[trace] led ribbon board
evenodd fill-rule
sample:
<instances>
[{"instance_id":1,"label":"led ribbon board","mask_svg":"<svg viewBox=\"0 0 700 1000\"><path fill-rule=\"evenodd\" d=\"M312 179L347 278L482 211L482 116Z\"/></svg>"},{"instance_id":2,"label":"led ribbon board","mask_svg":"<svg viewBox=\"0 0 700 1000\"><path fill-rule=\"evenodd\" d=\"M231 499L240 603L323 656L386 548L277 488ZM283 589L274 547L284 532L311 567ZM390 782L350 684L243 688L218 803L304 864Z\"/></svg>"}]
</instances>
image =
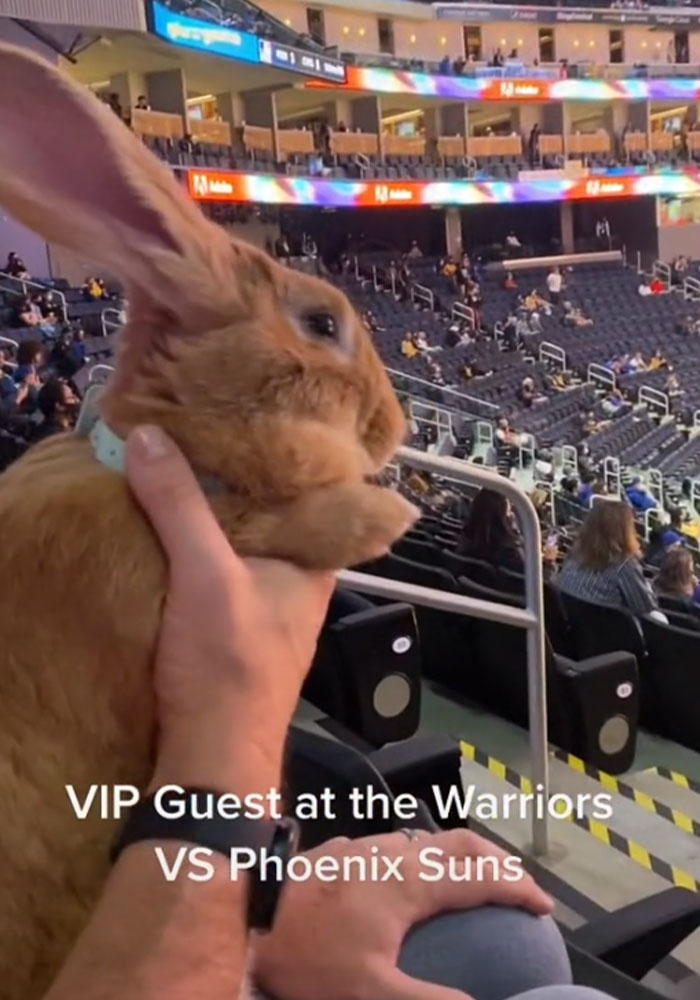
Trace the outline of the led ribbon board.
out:
<instances>
[{"instance_id":1,"label":"led ribbon board","mask_svg":"<svg viewBox=\"0 0 700 1000\"><path fill-rule=\"evenodd\" d=\"M700 194L700 169L638 173L622 170L579 178L554 177L520 181L367 181L309 178L193 169L186 171L187 188L195 200L343 208L381 207L452 206L484 204L507 204L626 198L653 195L686 197Z\"/></svg>"},{"instance_id":2,"label":"led ribbon board","mask_svg":"<svg viewBox=\"0 0 700 1000\"><path fill-rule=\"evenodd\" d=\"M472 101L538 102L553 101L585 101L606 102L614 100L633 101L645 100L691 102L700 100L700 79L684 78L608 80L582 79L531 79L466 76L445 76L381 68L365 68L348 66L345 86L340 89L378 93L389 93ZM329 84L319 81L308 81L306 88L327 88Z\"/></svg>"}]
</instances>

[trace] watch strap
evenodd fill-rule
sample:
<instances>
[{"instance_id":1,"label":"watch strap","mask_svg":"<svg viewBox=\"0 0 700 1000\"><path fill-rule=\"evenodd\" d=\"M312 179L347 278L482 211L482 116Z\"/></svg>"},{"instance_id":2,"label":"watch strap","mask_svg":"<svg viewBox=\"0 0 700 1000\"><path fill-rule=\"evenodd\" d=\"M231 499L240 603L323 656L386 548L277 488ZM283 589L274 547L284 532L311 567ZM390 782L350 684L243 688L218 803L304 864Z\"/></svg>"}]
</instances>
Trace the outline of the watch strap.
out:
<instances>
[{"instance_id":1,"label":"watch strap","mask_svg":"<svg viewBox=\"0 0 700 1000\"><path fill-rule=\"evenodd\" d=\"M226 818L219 816L200 818L225 793L201 788L177 788L177 801L189 803L195 815L188 811L175 818L164 815L156 808L155 794L143 799L132 808L125 824L114 841L109 855L113 864L129 845L144 841L180 842L208 849L230 859L232 849L247 848L254 852L259 861L263 855L268 858L281 858L282 878L278 879L275 874L275 866L261 878L259 863L250 871L250 886L248 916L248 926L256 930L267 930L271 927L284 882L286 863L295 852L298 841L298 824L292 818L270 819ZM168 796L162 796L163 806L168 804Z\"/></svg>"}]
</instances>

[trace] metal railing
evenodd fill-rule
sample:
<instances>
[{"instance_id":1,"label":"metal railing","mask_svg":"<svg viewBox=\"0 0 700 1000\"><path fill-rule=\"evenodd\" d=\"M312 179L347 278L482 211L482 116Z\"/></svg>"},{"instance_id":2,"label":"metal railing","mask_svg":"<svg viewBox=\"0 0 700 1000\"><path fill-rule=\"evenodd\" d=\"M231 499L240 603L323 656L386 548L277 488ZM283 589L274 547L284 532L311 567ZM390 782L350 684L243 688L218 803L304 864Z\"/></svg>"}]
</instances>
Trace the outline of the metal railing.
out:
<instances>
[{"instance_id":1,"label":"metal railing","mask_svg":"<svg viewBox=\"0 0 700 1000\"><path fill-rule=\"evenodd\" d=\"M670 266L662 261L656 260L653 265L652 272L652 277L658 279L664 284L667 291L670 291L672 284L672 274Z\"/></svg>"},{"instance_id":2,"label":"metal railing","mask_svg":"<svg viewBox=\"0 0 700 1000\"><path fill-rule=\"evenodd\" d=\"M451 311L451 315L453 320L465 321L471 324L472 329L476 329L476 323L475 314L473 308L464 304L456 301L452 306Z\"/></svg>"},{"instance_id":3,"label":"metal railing","mask_svg":"<svg viewBox=\"0 0 700 1000\"><path fill-rule=\"evenodd\" d=\"M122 311L112 308L106 308L100 313L101 327L103 336L108 336L112 333L116 332L121 329L123 325L122 318Z\"/></svg>"},{"instance_id":4,"label":"metal railing","mask_svg":"<svg viewBox=\"0 0 700 1000\"><path fill-rule=\"evenodd\" d=\"M606 492L609 498L618 500L621 496L622 488L620 464L619 460L613 456L606 456L603 463L603 481Z\"/></svg>"},{"instance_id":5,"label":"metal railing","mask_svg":"<svg viewBox=\"0 0 700 1000\"><path fill-rule=\"evenodd\" d=\"M592 384L601 386L607 391L613 391L616 387L616 379L614 373L600 364L590 363L587 370L587 381Z\"/></svg>"},{"instance_id":6,"label":"metal railing","mask_svg":"<svg viewBox=\"0 0 700 1000\"><path fill-rule=\"evenodd\" d=\"M567 364L566 353L562 347L550 342L543 341L540 345L538 355L541 362L557 367L562 371L566 370Z\"/></svg>"},{"instance_id":7,"label":"metal railing","mask_svg":"<svg viewBox=\"0 0 700 1000\"><path fill-rule=\"evenodd\" d=\"M667 417L670 412L670 403L668 394L649 386L644 385L639 389L638 398L638 403L651 407L660 409Z\"/></svg>"},{"instance_id":8,"label":"metal railing","mask_svg":"<svg viewBox=\"0 0 700 1000\"><path fill-rule=\"evenodd\" d=\"M443 402L447 404L451 401L454 408L465 415L469 412L467 408L477 406L483 411L490 411L495 418L500 412L500 407L497 405L446 386L439 386L427 380L400 370L387 367L386 370L392 379L392 384L397 379L403 380L410 386L420 387L415 390L417 395L424 395L426 404L434 401L434 397L437 391L444 397ZM430 391L431 396L425 397L425 391L421 393L421 389ZM464 405L460 406L461 401Z\"/></svg>"},{"instance_id":9,"label":"metal railing","mask_svg":"<svg viewBox=\"0 0 700 1000\"><path fill-rule=\"evenodd\" d=\"M339 585L351 590L453 613L501 623L526 630L530 754L531 758L531 781L547 802L549 795L546 683L545 635L540 523L533 502L516 484L495 473L454 458L439 457L408 448L401 448L397 457L402 464L437 475L447 476L463 484L490 489L507 497L518 516L524 545L525 605L519 608L353 571L343 571L338 576ZM546 856L548 849L548 823L547 810L532 810L532 848L534 856Z\"/></svg>"},{"instance_id":10,"label":"metal railing","mask_svg":"<svg viewBox=\"0 0 700 1000\"><path fill-rule=\"evenodd\" d=\"M695 302L700 301L700 280L692 277L686 277L683 283L683 294L685 299Z\"/></svg>"},{"instance_id":11,"label":"metal railing","mask_svg":"<svg viewBox=\"0 0 700 1000\"><path fill-rule=\"evenodd\" d=\"M410 291L411 300L415 303L418 300L424 302L429 306L430 310L434 312L434 294L428 287L418 284L412 284Z\"/></svg>"},{"instance_id":12,"label":"metal railing","mask_svg":"<svg viewBox=\"0 0 700 1000\"><path fill-rule=\"evenodd\" d=\"M12 287L5 287L3 290L13 294L25 296L29 288L38 290L43 293L49 292L59 300L63 311L64 319L68 319L67 301L64 293L48 285L29 279L20 278L5 272L0 271L0 279L3 282L13 282L19 285L19 289Z\"/></svg>"},{"instance_id":13,"label":"metal railing","mask_svg":"<svg viewBox=\"0 0 700 1000\"><path fill-rule=\"evenodd\" d=\"M664 510L664 482L662 473L659 469L653 468L649 468L646 472L646 476L649 494L656 500L660 508Z\"/></svg>"},{"instance_id":14,"label":"metal railing","mask_svg":"<svg viewBox=\"0 0 700 1000\"><path fill-rule=\"evenodd\" d=\"M88 384L101 384L108 379L110 374L116 370L114 366L102 363L98 363L89 370L88 377ZM98 382L98 373L100 377Z\"/></svg>"}]
</instances>

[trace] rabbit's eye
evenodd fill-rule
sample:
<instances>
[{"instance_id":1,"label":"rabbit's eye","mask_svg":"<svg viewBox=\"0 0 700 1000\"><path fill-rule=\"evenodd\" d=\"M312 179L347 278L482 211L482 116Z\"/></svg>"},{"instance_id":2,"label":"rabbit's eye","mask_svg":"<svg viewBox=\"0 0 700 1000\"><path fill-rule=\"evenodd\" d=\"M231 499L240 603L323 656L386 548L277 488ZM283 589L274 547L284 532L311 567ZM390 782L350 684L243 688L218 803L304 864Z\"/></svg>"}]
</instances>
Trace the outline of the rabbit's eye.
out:
<instances>
[{"instance_id":1,"label":"rabbit's eye","mask_svg":"<svg viewBox=\"0 0 700 1000\"><path fill-rule=\"evenodd\" d=\"M338 337L339 328L336 319L332 314L325 312L313 312L302 315L302 321L305 331L312 336L321 339L326 339L336 341Z\"/></svg>"}]
</instances>

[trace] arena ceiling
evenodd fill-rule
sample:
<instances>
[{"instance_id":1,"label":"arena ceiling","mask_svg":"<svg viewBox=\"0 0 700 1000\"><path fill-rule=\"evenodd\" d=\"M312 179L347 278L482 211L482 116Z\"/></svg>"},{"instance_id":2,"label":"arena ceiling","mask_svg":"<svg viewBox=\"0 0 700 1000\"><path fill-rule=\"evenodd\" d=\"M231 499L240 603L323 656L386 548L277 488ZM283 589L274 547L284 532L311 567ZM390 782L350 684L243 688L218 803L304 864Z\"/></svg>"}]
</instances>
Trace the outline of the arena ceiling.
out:
<instances>
[{"instance_id":1,"label":"arena ceiling","mask_svg":"<svg viewBox=\"0 0 700 1000\"><path fill-rule=\"evenodd\" d=\"M176 48L152 36L141 33L113 33L99 38L77 55L75 64L65 61L63 65L67 72L80 82L89 85L104 83L113 75L129 71L140 73L183 67L189 93L216 93L247 90L261 87L287 85L298 81L298 77L284 72L257 67L207 53L202 54L182 48Z\"/></svg>"}]
</instances>

